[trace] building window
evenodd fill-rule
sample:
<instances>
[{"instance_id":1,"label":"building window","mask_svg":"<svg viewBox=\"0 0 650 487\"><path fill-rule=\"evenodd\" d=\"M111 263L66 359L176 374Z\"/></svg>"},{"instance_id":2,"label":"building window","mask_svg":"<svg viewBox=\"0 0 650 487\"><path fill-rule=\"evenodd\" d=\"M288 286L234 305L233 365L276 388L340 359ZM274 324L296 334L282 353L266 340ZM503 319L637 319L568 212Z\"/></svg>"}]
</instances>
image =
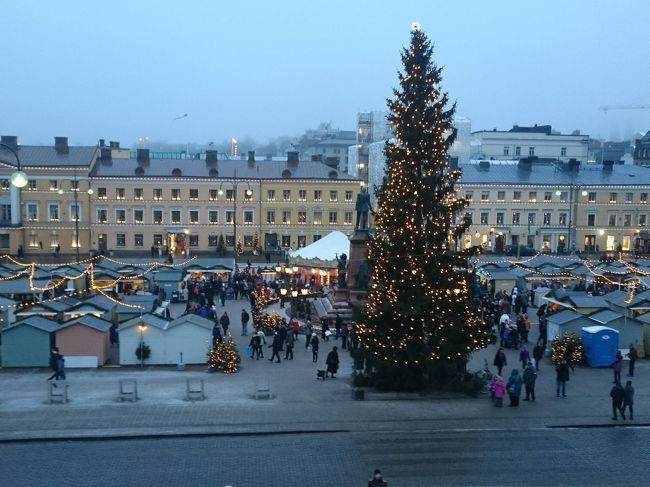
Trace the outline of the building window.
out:
<instances>
[{"instance_id":1,"label":"building window","mask_svg":"<svg viewBox=\"0 0 650 487\"><path fill-rule=\"evenodd\" d=\"M463 218L464 222L471 225L473 222L473 216L472 212L466 212Z\"/></svg>"},{"instance_id":2,"label":"building window","mask_svg":"<svg viewBox=\"0 0 650 487\"><path fill-rule=\"evenodd\" d=\"M133 212L133 218L134 224L144 224L144 209L134 209Z\"/></svg>"},{"instance_id":3,"label":"building window","mask_svg":"<svg viewBox=\"0 0 650 487\"><path fill-rule=\"evenodd\" d=\"M301 248L306 246L306 236L302 235L303 236L298 236L298 248Z\"/></svg>"},{"instance_id":4,"label":"building window","mask_svg":"<svg viewBox=\"0 0 650 487\"><path fill-rule=\"evenodd\" d=\"M596 192L589 192L588 195L588 202L591 203L595 203L596 201Z\"/></svg>"},{"instance_id":5,"label":"building window","mask_svg":"<svg viewBox=\"0 0 650 487\"><path fill-rule=\"evenodd\" d=\"M638 217L638 225L644 227L646 226L647 222L647 214L639 214Z\"/></svg>"},{"instance_id":6,"label":"building window","mask_svg":"<svg viewBox=\"0 0 650 487\"><path fill-rule=\"evenodd\" d=\"M107 223L107 209L103 208L99 208L96 210L97 218L97 222L100 223Z\"/></svg>"},{"instance_id":7,"label":"building window","mask_svg":"<svg viewBox=\"0 0 650 487\"><path fill-rule=\"evenodd\" d=\"M640 203L643 204L647 204L648 198L648 193L640 193Z\"/></svg>"},{"instance_id":8,"label":"building window","mask_svg":"<svg viewBox=\"0 0 650 487\"><path fill-rule=\"evenodd\" d=\"M560 212L559 215L558 224L561 225L566 225L567 223L567 213L565 212Z\"/></svg>"},{"instance_id":9,"label":"building window","mask_svg":"<svg viewBox=\"0 0 650 487\"><path fill-rule=\"evenodd\" d=\"M39 218L39 214L38 210L39 206L38 203L28 203L27 206L27 220L31 222L36 222Z\"/></svg>"},{"instance_id":10,"label":"building window","mask_svg":"<svg viewBox=\"0 0 650 487\"><path fill-rule=\"evenodd\" d=\"M298 211L298 216L297 223L300 224L306 224L306 216L307 212L305 211Z\"/></svg>"},{"instance_id":11,"label":"building window","mask_svg":"<svg viewBox=\"0 0 650 487\"><path fill-rule=\"evenodd\" d=\"M247 188L244 192L244 201L252 201L253 195L253 190L249 188Z\"/></svg>"},{"instance_id":12,"label":"building window","mask_svg":"<svg viewBox=\"0 0 650 487\"><path fill-rule=\"evenodd\" d=\"M550 243L551 237L552 236L548 234L544 234L542 237L542 249L545 250L550 250L551 246Z\"/></svg>"},{"instance_id":13,"label":"building window","mask_svg":"<svg viewBox=\"0 0 650 487\"><path fill-rule=\"evenodd\" d=\"M251 235L245 235L243 241L243 245L244 247L251 248L253 245L253 236Z\"/></svg>"},{"instance_id":14,"label":"building window","mask_svg":"<svg viewBox=\"0 0 650 487\"><path fill-rule=\"evenodd\" d=\"M10 248L10 236L7 234L2 234L4 235L0 235L0 248L6 249Z\"/></svg>"},{"instance_id":15,"label":"building window","mask_svg":"<svg viewBox=\"0 0 650 487\"><path fill-rule=\"evenodd\" d=\"M273 210L269 210L267 211L266 220L267 224L275 224L275 211Z\"/></svg>"},{"instance_id":16,"label":"building window","mask_svg":"<svg viewBox=\"0 0 650 487\"><path fill-rule=\"evenodd\" d=\"M536 213L528 213L528 225L535 225L536 217Z\"/></svg>"},{"instance_id":17,"label":"building window","mask_svg":"<svg viewBox=\"0 0 650 487\"><path fill-rule=\"evenodd\" d=\"M625 193L625 202L626 204L630 204L633 203L633 193L629 192Z\"/></svg>"},{"instance_id":18,"label":"building window","mask_svg":"<svg viewBox=\"0 0 650 487\"><path fill-rule=\"evenodd\" d=\"M161 209L154 209L153 212L153 223L156 224L163 224L163 210Z\"/></svg>"},{"instance_id":19,"label":"building window","mask_svg":"<svg viewBox=\"0 0 650 487\"><path fill-rule=\"evenodd\" d=\"M125 234L119 233L117 234L116 235L116 246L119 247L124 247L126 244L126 239Z\"/></svg>"},{"instance_id":20,"label":"building window","mask_svg":"<svg viewBox=\"0 0 650 487\"><path fill-rule=\"evenodd\" d=\"M97 198L103 200L107 199L107 189L102 187L98 188L97 189ZM56 190L57 188L56 187L52 188L52 183L58 183L55 181L50 181L51 185L50 189L52 190Z\"/></svg>"},{"instance_id":21,"label":"building window","mask_svg":"<svg viewBox=\"0 0 650 487\"><path fill-rule=\"evenodd\" d=\"M566 191L561 191L560 194L560 202L564 203L567 202L569 193Z\"/></svg>"},{"instance_id":22,"label":"building window","mask_svg":"<svg viewBox=\"0 0 650 487\"><path fill-rule=\"evenodd\" d=\"M226 224L233 224L234 220L234 216L235 214L234 210L226 210L225 213L225 220Z\"/></svg>"},{"instance_id":23,"label":"building window","mask_svg":"<svg viewBox=\"0 0 650 487\"><path fill-rule=\"evenodd\" d=\"M141 188L134 188L134 200L136 200L140 201L144 199L143 194L143 189Z\"/></svg>"},{"instance_id":24,"label":"building window","mask_svg":"<svg viewBox=\"0 0 650 487\"><path fill-rule=\"evenodd\" d=\"M125 189L123 188L116 188L116 199L119 200L124 200L125 198Z\"/></svg>"},{"instance_id":25,"label":"building window","mask_svg":"<svg viewBox=\"0 0 650 487\"><path fill-rule=\"evenodd\" d=\"M37 188L37 181L33 179L29 179L31 180L28 180L28 185L27 190L31 191L35 191Z\"/></svg>"},{"instance_id":26,"label":"building window","mask_svg":"<svg viewBox=\"0 0 650 487\"><path fill-rule=\"evenodd\" d=\"M153 245L158 246L162 246L163 239L162 234L154 234L153 237Z\"/></svg>"},{"instance_id":27,"label":"building window","mask_svg":"<svg viewBox=\"0 0 650 487\"><path fill-rule=\"evenodd\" d=\"M535 154L535 148L533 147L529 147L528 150L528 156L534 156Z\"/></svg>"},{"instance_id":28,"label":"building window","mask_svg":"<svg viewBox=\"0 0 650 487\"><path fill-rule=\"evenodd\" d=\"M473 191L466 191L465 194L465 200L469 202L471 202L473 199Z\"/></svg>"},{"instance_id":29,"label":"building window","mask_svg":"<svg viewBox=\"0 0 650 487\"><path fill-rule=\"evenodd\" d=\"M299 195L298 197L299 201L306 201L306 197L307 191L305 190L299 190Z\"/></svg>"},{"instance_id":30,"label":"building window","mask_svg":"<svg viewBox=\"0 0 650 487\"><path fill-rule=\"evenodd\" d=\"M209 224L218 224L219 218L219 211L215 209L211 209L213 210L208 210Z\"/></svg>"},{"instance_id":31,"label":"building window","mask_svg":"<svg viewBox=\"0 0 650 487\"><path fill-rule=\"evenodd\" d=\"M617 201L617 193L613 192L612 191L609 195L609 203L616 203Z\"/></svg>"},{"instance_id":32,"label":"building window","mask_svg":"<svg viewBox=\"0 0 650 487\"><path fill-rule=\"evenodd\" d=\"M330 191L330 196L329 198L330 202L334 202L338 200L338 191L332 190L334 191Z\"/></svg>"},{"instance_id":33,"label":"building window","mask_svg":"<svg viewBox=\"0 0 650 487\"><path fill-rule=\"evenodd\" d=\"M562 157L566 157L567 155L567 148L565 147L561 147L561 152L560 156Z\"/></svg>"},{"instance_id":34,"label":"building window","mask_svg":"<svg viewBox=\"0 0 650 487\"><path fill-rule=\"evenodd\" d=\"M213 247L219 246L218 245L218 236L216 235L209 235L208 238L208 246Z\"/></svg>"},{"instance_id":35,"label":"building window","mask_svg":"<svg viewBox=\"0 0 650 487\"><path fill-rule=\"evenodd\" d=\"M498 191L497 194L497 201L500 202L504 202L505 200L505 191Z\"/></svg>"},{"instance_id":36,"label":"building window","mask_svg":"<svg viewBox=\"0 0 650 487\"><path fill-rule=\"evenodd\" d=\"M2 204L4 205L0 205L0 222L10 222L11 220L11 205L7 204Z\"/></svg>"},{"instance_id":37,"label":"building window","mask_svg":"<svg viewBox=\"0 0 650 487\"><path fill-rule=\"evenodd\" d=\"M225 243L226 247L231 248L231 247L234 248L235 246L235 240L234 235L226 235L225 238Z\"/></svg>"},{"instance_id":38,"label":"building window","mask_svg":"<svg viewBox=\"0 0 650 487\"><path fill-rule=\"evenodd\" d=\"M189 210L189 218L190 224L198 224L199 222L199 210Z\"/></svg>"},{"instance_id":39,"label":"building window","mask_svg":"<svg viewBox=\"0 0 650 487\"><path fill-rule=\"evenodd\" d=\"M199 245L199 235L197 234L193 234L189 235L189 246L192 247L198 247Z\"/></svg>"},{"instance_id":40,"label":"building window","mask_svg":"<svg viewBox=\"0 0 650 487\"><path fill-rule=\"evenodd\" d=\"M6 190L6 191L10 190L10 180L8 179L3 179L1 180L0 181L0 186L2 190Z\"/></svg>"},{"instance_id":41,"label":"building window","mask_svg":"<svg viewBox=\"0 0 650 487\"><path fill-rule=\"evenodd\" d=\"M484 225L487 225L488 223L488 217L489 213L487 212L481 212L480 215L480 223Z\"/></svg>"},{"instance_id":42,"label":"building window","mask_svg":"<svg viewBox=\"0 0 650 487\"><path fill-rule=\"evenodd\" d=\"M199 193L198 189L190 189L189 192L189 200L195 201L199 199Z\"/></svg>"},{"instance_id":43,"label":"building window","mask_svg":"<svg viewBox=\"0 0 650 487\"><path fill-rule=\"evenodd\" d=\"M234 201L236 197L235 189L227 189L226 192L226 200L229 201Z\"/></svg>"},{"instance_id":44,"label":"building window","mask_svg":"<svg viewBox=\"0 0 650 487\"><path fill-rule=\"evenodd\" d=\"M551 212L544 212L543 215L543 224L546 225L551 225Z\"/></svg>"},{"instance_id":45,"label":"building window","mask_svg":"<svg viewBox=\"0 0 650 487\"><path fill-rule=\"evenodd\" d=\"M79 189L79 181L77 180L72 180L71 183L71 190L74 191L78 191Z\"/></svg>"},{"instance_id":46,"label":"building window","mask_svg":"<svg viewBox=\"0 0 650 487\"><path fill-rule=\"evenodd\" d=\"M172 189L171 192L171 199L174 201L179 201L181 198L180 193L180 189Z\"/></svg>"},{"instance_id":47,"label":"building window","mask_svg":"<svg viewBox=\"0 0 650 487\"><path fill-rule=\"evenodd\" d=\"M144 245L144 239L143 234L135 234L134 237L134 246L137 247L143 247Z\"/></svg>"},{"instance_id":48,"label":"building window","mask_svg":"<svg viewBox=\"0 0 650 487\"><path fill-rule=\"evenodd\" d=\"M520 213L518 212L513 212L512 215L512 224L515 225L519 225L520 223Z\"/></svg>"},{"instance_id":49,"label":"building window","mask_svg":"<svg viewBox=\"0 0 650 487\"><path fill-rule=\"evenodd\" d=\"M338 222L338 212L336 211L330 211L329 214L329 223L330 225L339 223Z\"/></svg>"},{"instance_id":50,"label":"building window","mask_svg":"<svg viewBox=\"0 0 650 487\"><path fill-rule=\"evenodd\" d=\"M116 209L115 212L115 219L116 223L121 224L125 224L126 222L126 210L124 209Z\"/></svg>"},{"instance_id":51,"label":"building window","mask_svg":"<svg viewBox=\"0 0 650 487\"><path fill-rule=\"evenodd\" d=\"M608 216L608 226L613 227L615 227L616 226L617 214L613 213L610 213Z\"/></svg>"},{"instance_id":52,"label":"building window","mask_svg":"<svg viewBox=\"0 0 650 487\"><path fill-rule=\"evenodd\" d=\"M316 201L320 202L322 199L322 191L320 190L314 190L314 201Z\"/></svg>"},{"instance_id":53,"label":"building window","mask_svg":"<svg viewBox=\"0 0 650 487\"><path fill-rule=\"evenodd\" d=\"M504 146L503 149L503 156L509 156L509 146Z\"/></svg>"},{"instance_id":54,"label":"building window","mask_svg":"<svg viewBox=\"0 0 650 487\"><path fill-rule=\"evenodd\" d=\"M244 224L251 225L254 223L254 214L253 210L244 210Z\"/></svg>"},{"instance_id":55,"label":"building window","mask_svg":"<svg viewBox=\"0 0 650 487\"><path fill-rule=\"evenodd\" d=\"M496 217L496 224L499 225L503 225L504 223L504 213L502 212L497 212Z\"/></svg>"},{"instance_id":56,"label":"building window","mask_svg":"<svg viewBox=\"0 0 650 487\"><path fill-rule=\"evenodd\" d=\"M489 197L490 195L489 191L482 191L481 194L481 201L483 202L487 202L489 201Z\"/></svg>"},{"instance_id":57,"label":"building window","mask_svg":"<svg viewBox=\"0 0 650 487\"><path fill-rule=\"evenodd\" d=\"M156 189L153 189L153 200L157 201L161 201L162 199L162 189L158 188L154 188Z\"/></svg>"},{"instance_id":58,"label":"building window","mask_svg":"<svg viewBox=\"0 0 650 487\"><path fill-rule=\"evenodd\" d=\"M282 235L281 242L281 246L284 248L289 248L290 246L290 236L288 235Z\"/></svg>"},{"instance_id":59,"label":"building window","mask_svg":"<svg viewBox=\"0 0 650 487\"><path fill-rule=\"evenodd\" d=\"M275 190L271 189L270 189L268 190L267 191L267 200L270 201L275 201Z\"/></svg>"},{"instance_id":60,"label":"building window","mask_svg":"<svg viewBox=\"0 0 650 487\"><path fill-rule=\"evenodd\" d=\"M77 203L74 202L70 204L70 221L74 222L75 221L81 221L80 216L81 209L80 208L80 203L76 202Z\"/></svg>"},{"instance_id":61,"label":"building window","mask_svg":"<svg viewBox=\"0 0 650 487\"><path fill-rule=\"evenodd\" d=\"M54 191L58 190L58 180L49 180L50 187L50 191ZM103 199L107 198L106 197L106 188L98 188L98 199L100 197L101 191L102 189L104 194Z\"/></svg>"},{"instance_id":62,"label":"building window","mask_svg":"<svg viewBox=\"0 0 650 487\"><path fill-rule=\"evenodd\" d=\"M215 189L210 189L209 192L209 200L212 201L216 201L218 198L218 191Z\"/></svg>"},{"instance_id":63,"label":"building window","mask_svg":"<svg viewBox=\"0 0 650 487\"><path fill-rule=\"evenodd\" d=\"M514 191L513 194L513 200L514 202L518 202L521 201L521 191Z\"/></svg>"},{"instance_id":64,"label":"building window","mask_svg":"<svg viewBox=\"0 0 650 487\"><path fill-rule=\"evenodd\" d=\"M321 235L317 234L314 234L313 237L313 242L315 242L321 239Z\"/></svg>"},{"instance_id":65,"label":"building window","mask_svg":"<svg viewBox=\"0 0 650 487\"><path fill-rule=\"evenodd\" d=\"M535 191L531 191L529 192L528 201L532 203L538 202L537 201L537 192Z\"/></svg>"},{"instance_id":66,"label":"building window","mask_svg":"<svg viewBox=\"0 0 650 487\"><path fill-rule=\"evenodd\" d=\"M286 224L290 224L291 222L291 211L287 210L283 210L285 211L282 211L282 223Z\"/></svg>"},{"instance_id":67,"label":"building window","mask_svg":"<svg viewBox=\"0 0 650 487\"><path fill-rule=\"evenodd\" d=\"M38 238L36 234L35 233L31 233L29 237L29 241L28 246L31 248L37 248L39 247Z\"/></svg>"},{"instance_id":68,"label":"building window","mask_svg":"<svg viewBox=\"0 0 650 487\"><path fill-rule=\"evenodd\" d=\"M623 226L626 227L630 227L631 225L632 219L632 215L628 213L627 213L623 215Z\"/></svg>"},{"instance_id":69,"label":"building window","mask_svg":"<svg viewBox=\"0 0 650 487\"><path fill-rule=\"evenodd\" d=\"M287 202L291 200L291 190L283 190L283 201Z\"/></svg>"},{"instance_id":70,"label":"building window","mask_svg":"<svg viewBox=\"0 0 650 487\"><path fill-rule=\"evenodd\" d=\"M316 225L321 225L322 223L322 212L320 211L314 211L313 214L313 224Z\"/></svg>"},{"instance_id":71,"label":"building window","mask_svg":"<svg viewBox=\"0 0 650 487\"><path fill-rule=\"evenodd\" d=\"M587 226L591 226L592 227L596 225L596 215L594 214L588 214L587 217Z\"/></svg>"},{"instance_id":72,"label":"building window","mask_svg":"<svg viewBox=\"0 0 650 487\"><path fill-rule=\"evenodd\" d=\"M353 222L353 212L351 211L345 211L344 214L344 224L347 225L351 225Z\"/></svg>"},{"instance_id":73,"label":"building window","mask_svg":"<svg viewBox=\"0 0 650 487\"><path fill-rule=\"evenodd\" d=\"M58 234L55 232L53 232L50 236L50 246L51 248L55 248L59 245L59 241Z\"/></svg>"},{"instance_id":74,"label":"building window","mask_svg":"<svg viewBox=\"0 0 650 487\"><path fill-rule=\"evenodd\" d=\"M353 191L345 191L345 201L347 202L351 202L353 198Z\"/></svg>"},{"instance_id":75,"label":"building window","mask_svg":"<svg viewBox=\"0 0 650 487\"><path fill-rule=\"evenodd\" d=\"M174 224L180 224L181 222L181 210L171 210L170 214L171 218L171 223Z\"/></svg>"},{"instance_id":76,"label":"building window","mask_svg":"<svg viewBox=\"0 0 650 487\"><path fill-rule=\"evenodd\" d=\"M520 156L521 154L521 148L520 146L516 146L515 149L515 156Z\"/></svg>"},{"instance_id":77,"label":"building window","mask_svg":"<svg viewBox=\"0 0 650 487\"><path fill-rule=\"evenodd\" d=\"M48 205L48 209L49 221L54 222L59 221L59 204L57 203L51 203Z\"/></svg>"},{"instance_id":78,"label":"building window","mask_svg":"<svg viewBox=\"0 0 650 487\"><path fill-rule=\"evenodd\" d=\"M544 195L544 201L547 202L551 202L552 200L552 192L545 192Z\"/></svg>"}]
</instances>

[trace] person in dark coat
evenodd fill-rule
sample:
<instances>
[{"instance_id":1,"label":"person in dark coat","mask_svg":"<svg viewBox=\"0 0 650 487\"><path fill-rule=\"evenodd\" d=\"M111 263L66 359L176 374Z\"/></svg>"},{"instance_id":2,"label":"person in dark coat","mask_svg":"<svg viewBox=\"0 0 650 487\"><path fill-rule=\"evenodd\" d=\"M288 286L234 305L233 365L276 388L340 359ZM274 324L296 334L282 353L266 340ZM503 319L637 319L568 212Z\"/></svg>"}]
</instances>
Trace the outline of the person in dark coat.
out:
<instances>
[{"instance_id":1,"label":"person in dark coat","mask_svg":"<svg viewBox=\"0 0 650 487\"><path fill-rule=\"evenodd\" d=\"M574 371L573 362L573 356L575 349L575 345L571 342L569 342L565 351L564 356L564 360L565 360L568 367L569 367L571 371Z\"/></svg>"},{"instance_id":2,"label":"person in dark coat","mask_svg":"<svg viewBox=\"0 0 650 487\"><path fill-rule=\"evenodd\" d=\"M331 378L335 378L334 374L338 372L339 363L339 359L336 345L334 346L327 356L326 361L327 368L325 378L329 372Z\"/></svg>"},{"instance_id":3,"label":"person in dark coat","mask_svg":"<svg viewBox=\"0 0 650 487\"><path fill-rule=\"evenodd\" d=\"M225 308L226 293L226 289L222 286L221 290L220 291L220 300L223 308L224 306Z\"/></svg>"},{"instance_id":4,"label":"person in dark coat","mask_svg":"<svg viewBox=\"0 0 650 487\"><path fill-rule=\"evenodd\" d=\"M560 395L560 392L562 392L562 397L566 398L566 382L569 381L569 367L566 360L562 360L559 364L556 365L556 395L559 399Z\"/></svg>"},{"instance_id":5,"label":"person in dark coat","mask_svg":"<svg viewBox=\"0 0 650 487\"><path fill-rule=\"evenodd\" d=\"M285 339L285 346L286 348L284 360L293 360L293 356L294 340L292 334Z\"/></svg>"},{"instance_id":6,"label":"person in dark coat","mask_svg":"<svg viewBox=\"0 0 650 487\"><path fill-rule=\"evenodd\" d=\"M627 407L629 409L629 419L633 421L633 413L634 395L635 391L632 385L632 381L628 380L625 387L624 391L624 395L623 412L625 412Z\"/></svg>"},{"instance_id":7,"label":"person in dark coat","mask_svg":"<svg viewBox=\"0 0 650 487\"><path fill-rule=\"evenodd\" d=\"M247 336L247 328L250 317L246 310L242 309L241 317L242 327L242 336Z\"/></svg>"},{"instance_id":8,"label":"person in dark coat","mask_svg":"<svg viewBox=\"0 0 650 487\"><path fill-rule=\"evenodd\" d=\"M613 386L610 392L610 396L612 399L612 409L613 413L612 420L618 420L617 414L619 411L623 420L626 420L623 408L623 404L625 397L625 391L621 384L617 382Z\"/></svg>"},{"instance_id":9,"label":"person in dark coat","mask_svg":"<svg viewBox=\"0 0 650 487\"><path fill-rule=\"evenodd\" d=\"M522 364L522 370L526 368L527 365L530 361L530 354L526 346L523 346L521 352L520 350L519 360Z\"/></svg>"},{"instance_id":10,"label":"person in dark coat","mask_svg":"<svg viewBox=\"0 0 650 487\"><path fill-rule=\"evenodd\" d=\"M629 366L628 377L633 377L634 375L634 371L635 363L638 358L638 354L633 344L631 344L628 353L626 354L629 359Z\"/></svg>"},{"instance_id":11,"label":"person in dark coat","mask_svg":"<svg viewBox=\"0 0 650 487\"><path fill-rule=\"evenodd\" d=\"M253 334L250 341L249 346L251 347L252 351L251 355L251 359L255 358L258 360L263 357L261 339L257 334Z\"/></svg>"},{"instance_id":12,"label":"person in dark coat","mask_svg":"<svg viewBox=\"0 0 650 487\"><path fill-rule=\"evenodd\" d=\"M533 357L535 361L535 367L538 372L539 370L539 366L540 362L544 355L544 348L539 341L535 347L534 346L533 353Z\"/></svg>"},{"instance_id":13,"label":"person in dark coat","mask_svg":"<svg viewBox=\"0 0 650 487\"><path fill-rule=\"evenodd\" d=\"M621 373L623 366L623 358L621 352L617 350L614 362L612 363L612 367L614 375L613 383L621 383Z\"/></svg>"},{"instance_id":14,"label":"person in dark coat","mask_svg":"<svg viewBox=\"0 0 650 487\"><path fill-rule=\"evenodd\" d=\"M227 312L224 312L219 321L220 324L223 330L223 335L227 337L230 322L229 315L228 317Z\"/></svg>"},{"instance_id":15,"label":"person in dark coat","mask_svg":"<svg viewBox=\"0 0 650 487\"><path fill-rule=\"evenodd\" d=\"M502 376L502 370L504 366L507 366L507 360L504 349L503 348L499 348L495 355L493 365L497 367L498 373L498 375Z\"/></svg>"},{"instance_id":16,"label":"person in dark coat","mask_svg":"<svg viewBox=\"0 0 650 487\"><path fill-rule=\"evenodd\" d=\"M216 347L217 343L219 343L223 341L221 330L218 323L215 322L215 323L212 330L212 344L213 348Z\"/></svg>"},{"instance_id":17,"label":"person in dark coat","mask_svg":"<svg viewBox=\"0 0 650 487\"><path fill-rule=\"evenodd\" d=\"M509 378L506 386L506 390L509 396L510 402L509 407L519 407L519 400L521 392L522 384L522 379L517 369L513 369Z\"/></svg>"},{"instance_id":18,"label":"person in dark coat","mask_svg":"<svg viewBox=\"0 0 650 487\"><path fill-rule=\"evenodd\" d=\"M317 362L318 358L319 345L319 341L318 337L316 333L313 333L312 336L310 346L311 344L312 350L312 360L315 364Z\"/></svg>"},{"instance_id":19,"label":"person in dark coat","mask_svg":"<svg viewBox=\"0 0 650 487\"><path fill-rule=\"evenodd\" d=\"M53 379L59 380L58 379L58 365L57 363L59 355L59 351L58 348L53 348L51 351L49 361L49 365L53 372L53 373L47 380L49 381Z\"/></svg>"},{"instance_id":20,"label":"person in dark coat","mask_svg":"<svg viewBox=\"0 0 650 487\"><path fill-rule=\"evenodd\" d=\"M341 329L343 322L342 318L337 313L335 321L335 339L338 339L341 333Z\"/></svg>"},{"instance_id":21,"label":"person in dark coat","mask_svg":"<svg viewBox=\"0 0 650 487\"><path fill-rule=\"evenodd\" d=\"M282 349L282 341L278 333L276 331L273 341L271 345L269 345L269 348L272 348L272 355L269 361L273 361L273 357L277 358L277 363L281 362L279 353Z\"/></svg>"},{"instance_id":22,"label":"person in dark coat","mask_svg":"<svg viewBox=\"0 0 650 487\"><path fill-rule=\"evenodd\" d=\"M62 354L58 354L57 361L56 381L57 380L64 380L66 379L65 368L65 362L64 357Z\"/></svg>"},{"instance_id":23,"label":"person in dark coat","mask_svg":"<svg viewBox=\"0 0 650 487\"><path fill-rule=\"evenodd\" d=\"M388 486L387 482L383 480L382 472L378 469L377 468L374 472L373 476L368 482L368 487L388 487Z\"/></svg>"},{"instance_id":24,"label":"person in dark coat","mask_svg":"<svg viewBox=\"0 0 650 487\"><path fill-rule=\"evenodd\" d=\"M329 329L329 325L327 317L323 317L321 321L322 325L322 340L327 341L329 341L329 336L328 332L330 331Z\"/></svg>"},{"instance_id":25,"label":"person in dark coat","mask_svg":"<svg viewBox=\"0 0 650 487\"><path fill-rule=\"evenodd\" d=\"M529 362L526 367L523 373L523 384L524 382L526 397L525 395L524 401L529 401L530 399L533 403L535 400L535 385L537 374L534 366Z\"/></svg>"}]
</instances>

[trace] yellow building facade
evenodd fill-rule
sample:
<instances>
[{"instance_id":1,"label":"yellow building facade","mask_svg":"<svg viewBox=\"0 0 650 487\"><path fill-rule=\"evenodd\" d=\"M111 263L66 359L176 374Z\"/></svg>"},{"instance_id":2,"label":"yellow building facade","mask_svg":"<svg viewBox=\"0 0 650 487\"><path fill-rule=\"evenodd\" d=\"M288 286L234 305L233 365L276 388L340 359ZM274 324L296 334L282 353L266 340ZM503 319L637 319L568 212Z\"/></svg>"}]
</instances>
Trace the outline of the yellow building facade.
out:
<instances>
[{"instance_id":1,"label":"yellow building facade","mask_svg":"<svg viewBox=\"0 0 650 487\"><path fill-rule=\"evenodd\" d=\"M463 175L457 196L467 199L470 204L466 211L472 222L462 241L462 246L481 245L488 251L503 252L509 246L515 254L520 245L535 251L567 253L573 250L590 253L620 250L627 252L637 250L647 252L650 239L647 228L649 215L648 196L650 189L650 169L646 167L613 165L580 167L579 163L571 167L564 165L490 165L487 160L481 165L462 165Z\"/></svg>"}]
</instances>

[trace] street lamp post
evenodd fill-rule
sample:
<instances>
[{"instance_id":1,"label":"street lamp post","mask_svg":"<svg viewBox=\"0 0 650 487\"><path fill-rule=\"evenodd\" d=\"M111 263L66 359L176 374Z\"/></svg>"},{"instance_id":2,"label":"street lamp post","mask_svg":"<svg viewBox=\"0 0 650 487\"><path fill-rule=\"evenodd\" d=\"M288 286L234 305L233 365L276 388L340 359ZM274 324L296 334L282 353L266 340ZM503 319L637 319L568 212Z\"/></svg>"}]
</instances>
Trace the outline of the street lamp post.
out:
<instances>
[{"instance_id":1,"label":"street lamp post","mask_svg":"<svg viewBox=\"0 0 650 487\"><path fill-rule=\"evenodd\" d=\"M73 195L74 199L74 212L75 234L75 241L76 257L77 263L80 259L80 246L79 223L80 215L78 198L78 194L79 190L77 177L76 173L76 169L74 169L73 177L72 190ZM93 195L93 190L89 187L87 191L88 195ZM58 194L62 195L66 193L63 189L59 189Z\"/></svg>"},{"instance_id":2,"label":"street lamp post","mask_svg":"<svg viewBox=\"0 0 650 487\"><path fill-rule=\"evenodd\" d=\"M11 184L17 188L21 188L25 187L28 183L28 176L21 170L21 166L20 159L18 153L14 148L9 145L0 142L0 147L4 148L12 153L16 160L16 171L12 173L10 178Z\"/></svg>"},{"instance_id":3,"label":"street lamp post","mask_svg":"<svg viewBox=\"0 0 650 487\"><path fill-rule=\"evenodd\" d=\"M232 200L234 209L232 223L233 221L233 229L235 260L236 262L237 252L237 189L240 183L237 180L237 172L235 167L234 172L234 179L232 184L233 188L233 198ZM244 201L248 201L246 197L251 197L253 192L250 188L250 183L246 182L247 188L245 192L245 196ZM222 190L223 182L218 191L218 195L221 196L224 194L223 188Z\"/></svg>"}]
</instances>

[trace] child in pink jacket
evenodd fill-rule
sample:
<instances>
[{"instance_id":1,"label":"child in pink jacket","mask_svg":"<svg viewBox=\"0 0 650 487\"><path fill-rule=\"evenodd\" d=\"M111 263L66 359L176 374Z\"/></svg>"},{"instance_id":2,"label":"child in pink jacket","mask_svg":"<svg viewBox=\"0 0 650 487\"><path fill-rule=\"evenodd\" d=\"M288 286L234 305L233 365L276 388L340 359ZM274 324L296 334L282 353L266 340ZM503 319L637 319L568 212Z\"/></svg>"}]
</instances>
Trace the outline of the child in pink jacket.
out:
<instances>
[{"instance_id":1,"label":"child in pink jacket","mask_svg":"<svg viewBox=\"0 0 650 487\"><path fill-rule=\"evenodd\" d=\"M495 407L503 407L503 399L506 392L506 388L505 383L501 377L497 377L497 380L494 387Z\"/></svg>"}]
</instances>

